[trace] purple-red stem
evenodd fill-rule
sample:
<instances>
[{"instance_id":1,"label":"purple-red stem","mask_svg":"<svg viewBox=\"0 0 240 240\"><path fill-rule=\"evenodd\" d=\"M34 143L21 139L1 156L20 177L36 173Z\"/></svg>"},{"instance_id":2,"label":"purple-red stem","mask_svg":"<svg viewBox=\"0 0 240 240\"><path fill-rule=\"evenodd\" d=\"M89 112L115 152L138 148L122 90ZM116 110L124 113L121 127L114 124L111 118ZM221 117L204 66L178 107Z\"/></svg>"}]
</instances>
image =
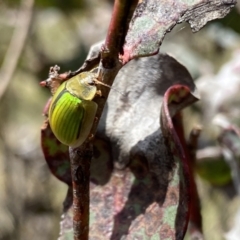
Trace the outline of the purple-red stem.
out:
<instances>
[{"instance_id":1,"label":"purple-red stem","mask_svg":"<svg viewBox=\"0 0 240 240\"><path fill-rule=\"evenodd\" d=\"M87 240L89 232L89 185L90 169L90 165L93 154L92 148L91 144L87 143L88 144L84 144L78 148L73 149L71 148L69 149L71 165L72 176L73 192L73 220L74 240Z\"/></svg>"},{"instance_id":2,"label":"purple-red stem","mask_svg":"<svg viewBox=\"0 0 240 240\"><path fill-rule=\"evenodd\" d=\"M189 182L190 190L189 188L190 198L190 207L189 224L189 228L191 236L194 239L201 239L203 238L202 231L202 219L200 207L200 202L196 184L194 176L194 167L196 160L196 154L198 143L198 138L200 134L201 130L201 129L196 127L191 131L189 139L187 143L186 142L184 134L183 125L181 121L180 120L179 122L180 118L174 117L177 121L175 121L175 126L183 148L186 155L187 164L189 169Z\"/></svg>"},{"instance_id":3,"label":"purple-red stem","mask_svg":"<svg viewBox=\"0 0 240 240\"><path fill-rule=\"evenodd\" d=\"M89 233L89 213L90 195L89 191L90 171L91 160L93 153L89 139L82 145L75 149L69 149L70 154L71 168L73 183L73 222L74 240L87 240ZM113 12L111 21L104 46L101 53L101 60L100 67L102 74L102 78L101 80L110 85L112 85L114 79L122 65L119 61L119 54L121 53L129 22L130 14L133 13L133 7L132 2L136 3L136 0L115 0ZM98 105L96 116L96 120L93 125L90 135L93 136L95 133L108 95L110 90L109 88L103 87L100 85L96 85L102 91L102 97L98 97L94 100Z\"/></svg>"},{"instance_id":4,"label":"purple-red stem","mask_svg":"<svg viewBox=\"0 0 240 240\"><path fill-rule=\"evenodd\" d=\"M173 124L178 137L185 155L181 160L182 160L183 173L184 173L185 180L186 194L188 194L188 198L187 196L188 202L188 210L185 221L184 232L184 234L187 230L191 209L191 184L192 180L191 171L189 165L189 155L187 150L187 146L184 134L184 130L183 125L181 112L178 112L172 119Z\"/></svg>"},{"instance_id":5,"label":"purple-red stem","mask_svg":"<svg viewBox=\"0 0 240 240\"><path fill-rule=\"evenodd\" d=\"M202 128L196 127L192 129L192 130L189 137L188 144L190 174L191 180L191 204L190 221L189 226L190 234L193 236L191 237L198 236L198 240L199 239L203 238L202 231L202 219L200 205L200 201L194 176L194 172L196 161L196 154L198 146L198 139Z\"/></svg>"},{"instance_id":6,"label":"purple-red stem","mask_svg":"<svg viewBox=\"0 0 240 240\"><path fill-rule=\"evenodd\" d=\"M101 62L102 60L102 66L107 69L115 67L116 61L119 61L119 54L123 54L123 46L125 38L132 15L136 6L138 2L137 0L115 0L113 10L112 16L109 27L107 36L102 51Z\"/></svg>"}]
</instances>

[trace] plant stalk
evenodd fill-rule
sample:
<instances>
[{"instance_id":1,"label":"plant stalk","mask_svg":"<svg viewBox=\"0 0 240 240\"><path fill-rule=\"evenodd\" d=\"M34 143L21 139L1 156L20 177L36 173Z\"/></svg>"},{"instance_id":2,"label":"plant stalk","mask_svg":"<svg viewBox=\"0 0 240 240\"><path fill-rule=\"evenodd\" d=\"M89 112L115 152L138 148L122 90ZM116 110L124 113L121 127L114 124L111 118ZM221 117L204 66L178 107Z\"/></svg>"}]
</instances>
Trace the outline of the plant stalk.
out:
<instances>
[{"instance_id":1,"label":"plant stalk","mask_svg":"<svg viewBox=\"0 0 240 240\"><path fill-rule=\"evenodd\" d=\"M88 240L89 230L89 212L90 196L89 189L91 160L93 156L92 146L90 143L91 139L89 139L82 145L75 149L69 148L73 185L73 220L74 240ZM132 2L138 3L136 0L115 0L112 16L105 43L102 49L101 56L100 67L99 65L100 80L109 85L112 85L114 79L120 69L121 69L122 65L119 60L119 54L122 54L123 45L129 22L129 14L133 9ZM93 100L97 103L98 107L94 123L89 136L94 136L106 102L110 89L104 86L98 85L97 86L103 95L101 97L97 97Z\"/></svg>"}]
</instances>

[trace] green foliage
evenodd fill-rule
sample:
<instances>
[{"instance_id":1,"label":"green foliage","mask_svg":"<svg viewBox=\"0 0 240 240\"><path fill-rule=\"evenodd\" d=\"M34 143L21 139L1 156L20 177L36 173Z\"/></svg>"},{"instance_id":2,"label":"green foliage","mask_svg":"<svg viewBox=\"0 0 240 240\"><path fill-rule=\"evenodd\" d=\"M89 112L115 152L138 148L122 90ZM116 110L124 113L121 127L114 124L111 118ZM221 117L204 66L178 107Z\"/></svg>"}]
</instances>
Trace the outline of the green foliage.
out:
<instances>
[{"instance_id":1,"label":"green foliage","mask_svg":"<svg viewBox=\"0 0 240 240\"><path fill-rule=\"evenodd\" d=\"M224 159L224 158L220 159L205 159L200 161L202 162L197 163L196 170L196 171L202 178L215 186L222 186L226 185L231 182L232 177L231 176L231 172L229 166Z\"/></svg>"}]
</instances>

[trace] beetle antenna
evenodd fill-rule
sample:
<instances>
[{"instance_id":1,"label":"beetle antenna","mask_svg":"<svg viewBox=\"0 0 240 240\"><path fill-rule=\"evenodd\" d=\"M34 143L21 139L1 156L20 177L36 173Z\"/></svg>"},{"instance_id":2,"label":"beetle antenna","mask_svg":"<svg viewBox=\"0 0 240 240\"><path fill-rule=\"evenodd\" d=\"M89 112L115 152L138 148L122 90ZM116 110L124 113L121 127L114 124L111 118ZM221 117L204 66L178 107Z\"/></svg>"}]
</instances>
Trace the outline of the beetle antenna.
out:
<instances>
[{"instance_id":1,"label":"beetle antenna","mask_svg":"<svg viewBox=\"0 0 240 240\"><path fill-rule=\"evenodd\" d=\"M121 94L121 95L126 96L126 94L122 92L117 89L116 89L113 87L107 84L106 84L99 80L97 79L102 79L102 73L101 68L96 67L96 69L95 67L92 71L91 69L91 72L96 72L97 70L97 78L93 80L95 84L99 84L107 87L114 90L115 91L116 91Z\"/></svg>"},{"instance_id":2,"label":"beetle antenna","mask_svg":"<svg viewBox=\"0 0 240 240\"><path fill-rule=\"evenodd\" d=\"M125 96L126 94L122 92L117 89L116 89L113 87L100 81L96 79L94 81L95 84L99 84L109 88L115 91L116 91L122 95Z\"/></svg>"}]
</instances>

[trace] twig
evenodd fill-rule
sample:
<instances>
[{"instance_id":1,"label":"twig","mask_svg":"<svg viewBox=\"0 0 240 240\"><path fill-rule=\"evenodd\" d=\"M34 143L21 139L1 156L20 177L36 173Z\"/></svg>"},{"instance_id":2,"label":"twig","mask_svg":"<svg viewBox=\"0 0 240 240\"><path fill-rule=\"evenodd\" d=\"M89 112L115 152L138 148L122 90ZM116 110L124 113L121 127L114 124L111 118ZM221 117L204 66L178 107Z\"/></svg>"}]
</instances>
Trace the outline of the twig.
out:
<instances>
[{"instance_id":1,"label":"twig","mask_svg":"<svg viewBox=\"0 0 240 240\"><path fill-rule=\"evenodd\" d=\"M89 231L89 183L91 159L93 154L90 143L91 139L89 139L82 145L75 149L69 149L70 153L72 177L73 181L73 203L74 213L73 220L74 240L87 240ZM114 79L118 72L122 66L121 62L119 60L119 55L121 51L127 29L127 25L129 20L128 16L132 9L132 2L137 2L134 0L131 1L127 0L115 0L115 2L111 21L104 46L101 53L101 60L99 68L99 80L101 80L109 85L112 85ZM96 119L91 130L90 136L94 136L103 111L104 106L108 96L110 89L106 87L102 87L101 85L96 85L102 93L102 97L98 97L93 100L97 103L98 107L96 115ZM81 177L79 181L79 173Z\"/></svg>"},{"instance_id":2,"label":"twig","mask_svg":"<svg viewBox=\"0 0 240 240\"><path fill-rule=\"evenodd\" d=\"M91 160L93 155L92 146L89 144L84 144L78 148L74 149L70 148L70 154L71 168L73 180L73 218L74 240L87 240L89 232L89 188L90 166Z\"/></svg>"},{"instance_id":3,"label":"twig","mask_svg":"<svg viewBox=\"0 0 240 240\"><path fill-rule=\"evenodd\" d=\"M199 126L197 126L195 127L191 130L188 142L188 146L190 158L191 160L191 164L195 164L196 159L196 155L198 146L198 141L201 131L201 127Z\"/></svg>"},{"instance_id":4,"label":"twig","mask_svg":"<svg viewBox=\"0 0 240 240\"><path fill-rule=\"evenodd\" d=\"M221 147L217 146L213 146L215 147L207 147L197 151L196 156L196 160L197 162L201 162L205 160L205 159L209 159L209 160L213 161L217 160L222 157L222 151Z\"/></svg>"},{"instance_id":5,"label":"twig","mask_svg":"<svg viewBox=\"0 0 240 240\"><path fill-rule=\"evenodd\" d=\"M34 4L34 0L22 0L21 2L21 6L18 15L17 24L16 26L12 37L4 59L1 68L0 73L1 79L0 98L1 100L1 98L5 92L12 78L13 74L15 71L18 61L23 49L29 29L32 17L32 11Z\"/></svg>"},{"instance_id":6,"label":"twig","mask_svg":"<svg viewBox=\"0 0 240 240\"><path fill-rule=\"evenodd\" d=\"M240 195L240 175L239 166L237 162L237 160L234 155L232 151L227 147L226 146L222 146L222 152L225 160L229 166L231 170L232 180L236 191L238 195L239 197Z\"/></svg>"},{"instance_id":7,"label":"twig","mask_svg":"<svg viewBox=\"0 0 240 240\"><path fill-rule=\"evenodd\" d=\"M192 130L190 134L188 142L189 158L190 175L191 181L191 208L190 215L189 230L191 235L191 239L196 239L200 240L203 239L202 226L202 219L201 212L200 201L194 176L194 170L196 162L196 156L198 145L198 141L201 131L201 127L197 126L192 129Z\"/></svg>"},{"instance_id":8,"label":"twig","mask_svg":"<svg viewBox=\"0 0 240 240\"><path fill-rule=\"evenodd\" d=\"M119 54L123 54L123 46L128 27L130 21L135 8L138 2L139 1L133 0L115 0L114 5L111 21L109 27L107 36L101 54L101 58L102 66L107 69L112 68L116 65L116 60L118 61L119 60L118 56Z\"/></svg>"}]
</instances>

